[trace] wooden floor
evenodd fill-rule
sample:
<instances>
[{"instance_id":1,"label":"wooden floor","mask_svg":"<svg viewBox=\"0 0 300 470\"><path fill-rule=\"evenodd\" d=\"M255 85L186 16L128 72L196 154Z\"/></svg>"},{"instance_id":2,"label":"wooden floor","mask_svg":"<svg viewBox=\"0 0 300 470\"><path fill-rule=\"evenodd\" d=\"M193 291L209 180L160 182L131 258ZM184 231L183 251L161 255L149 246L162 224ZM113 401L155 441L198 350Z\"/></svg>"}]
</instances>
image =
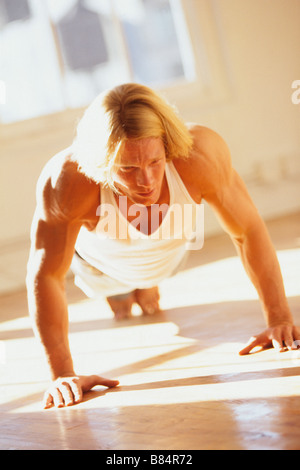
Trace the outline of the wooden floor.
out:
<instances>
[{"instance_id":1,"label":"wooden floor","mask_svg":"<svg viewBox=\"0 0 300 470\"><path fill-rule=\"evenodd\" d=\"M270 350L242 357L237 353L251 335L264 330L264 322L255 292L249 282L229 240L223 235L205 241L203 251L193 254L188 269L161 284L162 315L149 318L141 318L137 309L132 320L115 323L105 302L86 300L77 289L68 284L68 294L70 305L70 336L71 346L78 373L96 373L121 380L118 388L109 390L99 387L87 394L83 403L69 408L42 410L41 400L49 379L40 347L33 336L27 313L26 294L22 292L1 297L0 305L0 449L104 449L117 450L274 449L300 449L300 352L277 353ZM287 295L295 317L300 326L300 213L268 223L285 278Z\"/></svg>"}]
</instances>

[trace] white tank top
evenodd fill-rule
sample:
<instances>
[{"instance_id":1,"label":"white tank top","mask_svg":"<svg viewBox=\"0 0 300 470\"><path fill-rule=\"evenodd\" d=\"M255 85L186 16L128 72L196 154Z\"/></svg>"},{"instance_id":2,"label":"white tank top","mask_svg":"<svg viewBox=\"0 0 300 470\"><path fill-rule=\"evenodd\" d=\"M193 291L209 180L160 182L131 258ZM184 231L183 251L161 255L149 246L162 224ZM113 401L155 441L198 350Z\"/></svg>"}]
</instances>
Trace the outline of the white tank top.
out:
<instances>
[{"instance_id":1,"label":"white tank top","mask_svg":"<svg viewBox=\"0 0 300 470\"><path fill-rule=\"evenodd\" d=\"M196 221L198 204L192 199L171 161L166 166L165 173L169 191L170 203L167 212L158 228L148 236L137 229L138 213L134 223L128 222L125 216L121 212L115 199L113 191L109 188L101 188L101 203L99 207L99 221L94 231L89 231L83 226L80 231L76 243L76 250L83 259L105 274L132 288L148 288L154 286L172 274L180 263L186 251L186 246L195 236Z\"/></svg>"}]
</instances>

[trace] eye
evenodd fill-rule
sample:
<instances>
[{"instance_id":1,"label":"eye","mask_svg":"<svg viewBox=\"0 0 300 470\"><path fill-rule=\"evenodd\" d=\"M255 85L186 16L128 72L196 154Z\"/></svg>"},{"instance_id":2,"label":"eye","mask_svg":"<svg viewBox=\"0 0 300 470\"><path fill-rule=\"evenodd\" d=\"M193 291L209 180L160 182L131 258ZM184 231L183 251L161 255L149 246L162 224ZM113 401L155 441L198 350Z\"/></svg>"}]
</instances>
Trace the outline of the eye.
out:
<instances>
[{"instance_id":1,"label":"eye","mask_svg":"<svg viewBox=\"0 0 300 470\"><path fill-rule=\"evenodd\" d=\"M134 170L136 168L133 166L124 166L120 168L122 172L128 173L129 172Z\"/></svg>"}]
</instances>

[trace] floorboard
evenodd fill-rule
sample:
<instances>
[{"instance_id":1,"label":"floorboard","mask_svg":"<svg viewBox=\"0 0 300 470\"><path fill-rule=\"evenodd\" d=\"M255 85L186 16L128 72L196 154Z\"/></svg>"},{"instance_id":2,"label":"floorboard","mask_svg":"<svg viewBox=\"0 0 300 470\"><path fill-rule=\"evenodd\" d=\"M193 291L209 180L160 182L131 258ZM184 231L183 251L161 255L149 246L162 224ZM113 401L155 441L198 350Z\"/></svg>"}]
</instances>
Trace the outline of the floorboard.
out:
<instances>
[{"instance_id":1,"label":"floorboard","mask_svg":"<svg viewBox=\"0 0 300 470\"><path fill-rule=\"evenodd\" d=\"M70 308L70 343L78 373L95 373L120 380L120 386L110 390L98 387L86 394L81 404L67 408L42 410L41 401L48 382L48 375L41 349L33 334L27 312L26 293L23 291L0 297L0 449L32 450L205 450L228 449L245 450L300 450L300 351L278 353L272 349L242 357L237 353L250 336L264 330L264 321L256 294L244 272L228 237L222 235L206 240L202 252L194 253L185 271L160 285L162 314L151 317L141 317L137 307L131 320L115 322L105 300L89 301L68 281L67 289ZM300 213L269 222L268 226L277 251L285 281L286 290L294 316L300 326Z\"/></svg>"}]
</instances>

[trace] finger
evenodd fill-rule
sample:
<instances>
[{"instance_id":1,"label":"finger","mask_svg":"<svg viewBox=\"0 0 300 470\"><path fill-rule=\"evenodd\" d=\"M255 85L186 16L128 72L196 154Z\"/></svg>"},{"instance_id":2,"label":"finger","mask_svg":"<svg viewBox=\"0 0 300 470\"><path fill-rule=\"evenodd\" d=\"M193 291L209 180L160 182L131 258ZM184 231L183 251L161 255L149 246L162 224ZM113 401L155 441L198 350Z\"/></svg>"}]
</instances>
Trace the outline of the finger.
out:
<instances>
[{"instance_id":1,"label":"finger","mask_svg":"<svg viewBox=\"0 0 300 470\"><path fill-rule=\"evenodd\" d=\"M73 396L74 402L77 403L81 402L83 394L81 386L78 383L78 379L74 379L70 382L70 386Z\"/></svg>"},{"instance_id":2,"label":"finger","mask_svg":"<svg viewBox=\"0 0 300 470\"><path fill-rule=\"evenodd\" d=\"M294 343L293 332L293 328L289 326L287 326L283 331L283 338L285 346L289 349L289 350L294 349Z\"/></svg>"},{"instance_id":3,"label":"finger","mask_svg":"<svg viewBox=\"0 0 300 470\"><path fill-rule=\"evenodd\" d=\"M245 355L249 354L251 350L255 347L259 345L259 342L257 337L251 337L247 344L246 345L243 349L239 351L239 355Z\"/></svg>"},{"instance_id":4,"label":"finger","mask_svg":"<svg viewBox=\"0 0 300 470\"><path fill-rule=\"evenodd\" d=\"M60 386L59 387L59 392L61 393L63 401L65 406L69 406L74 404L75 399L71 386L68 382L62 382Z\"/></svg>"},{"instance_id":5,"label":"finger","mask_svg":"<svg viewBox=\"0 0 300 470\"><path fill-rule=\"evenodd\" d=\"M276 350L280 352L284 351L285 348L284 347L281 329L275 327L272 333L272 344L275 350Z\"/></svg>"},{"instance_id":6,"label":"finger","mask_svg":"<svg viewBox=\"0 0 300 470\"><path fill-rule=\"evenodd\" d=\"M95 384L91 386L100 385L102 385L107 387L110 388L117 387L115 386L119 385L119 380L109 379L99 376L93 376L94 383Z\"/></svg>"},{"instance_id":7,"label":"finger","mask_svg":"<svg viewBox=\"0 0 300 470\"><path fill-rule=\"evenodd\" d=\"M105 378L98 375L90 375L92 376L85 377L83 382L82 383L82 392L86 392L90 390L94 387L98 385L107 386L105 387L111 388L115 387L119 385L119 381Z\"/></svg>"},{"instance_id":8,"label":"finger","mask_svg":"<svg viewBox=\"0 0 300 470\"><path fill-rule=\"evenodd\" d=\"M279 352L283 352L285 348L284 347L281 340L278 340L274 338L272 340L272 344L275 350Z\"/></svg>"},{"instance_id":9,"label":"finger","mask_svg":"<svg viewBox=\"0 0 300 470\"><path fill-rule=\"evenodd\" d=\"M294 326L293 329L293 340L294 338L292 349L299 349L300 347L300 329Z\"/></svg>"},{"instance_id":10,"label":"finger","mask_svg":"<svg viewBox=\"0 0 300 470\"><path fill-rule=\"evenodd\" d=\"M63 407L65 403L64 404L64 400L62 394L58 388L54 388L51 390L51 394L53 398L53 402L55 407Z\"/></svg>"},{"instance_id":11,"label":"finger","mask_svg":"<svg viewBox=\"0 0 300 470\"><path fill-rule=\"evenodd\" d=\"M44 395L43 401L42 404L43 408L45 409L49 408L53 406L53 399L52 395L47 392Z\"/></svg>"}]
</instances>

